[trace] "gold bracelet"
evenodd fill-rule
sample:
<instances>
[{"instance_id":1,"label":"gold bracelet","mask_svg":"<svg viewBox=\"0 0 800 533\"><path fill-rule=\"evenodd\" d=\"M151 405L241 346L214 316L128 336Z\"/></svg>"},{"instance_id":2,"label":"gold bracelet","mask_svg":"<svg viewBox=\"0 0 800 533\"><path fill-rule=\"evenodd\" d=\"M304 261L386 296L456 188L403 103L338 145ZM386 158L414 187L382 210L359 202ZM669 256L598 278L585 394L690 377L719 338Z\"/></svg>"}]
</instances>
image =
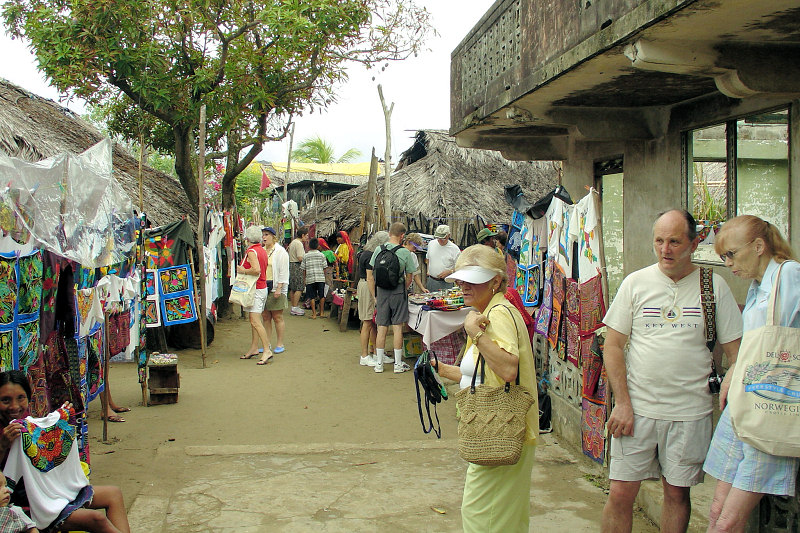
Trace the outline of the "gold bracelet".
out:
<instances>
[{"instance_id":1,"label":"gold bracelet","mask_svg":"<svg viewBox=\"0 0 800 533\"><path fill-rule=\"evenodd\" d=\"M479 332L475 334L472 338L473 344L477 346L479 339L483 336L485 332L484 330L480 330Z\"/></svg>"}]
</instances>

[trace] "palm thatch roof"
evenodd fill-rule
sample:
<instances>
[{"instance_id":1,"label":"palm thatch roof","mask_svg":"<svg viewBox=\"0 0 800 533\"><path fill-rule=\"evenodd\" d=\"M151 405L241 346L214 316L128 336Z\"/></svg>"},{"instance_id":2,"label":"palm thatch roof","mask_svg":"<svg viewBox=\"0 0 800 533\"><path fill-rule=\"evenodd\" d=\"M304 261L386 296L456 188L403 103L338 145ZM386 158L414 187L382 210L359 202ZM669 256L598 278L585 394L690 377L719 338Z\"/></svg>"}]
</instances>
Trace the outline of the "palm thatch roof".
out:
<instances>
[{"instance_id":1,"label":"palm thatch roof","mask_svg":"<svg viewBox=\"0 0 800 533\"><path fill-rule=\"evenodd\" d=\"M558 184L561 167L560 162L541 161L523 162L506 160L496 151L459 147L447 132L436 130L419 130L416 135L413 145L401 155L399 164L391 177L391 202L394 219L407 222L410 228L430 233L437 223L448 223L451 228L453 240L461 246L471 244L468 234L488 223L509 223L513 209L504 199L504 185L519 184L528 199L534 201L544 196ZM329 235L338 230L352 231L361 224L367 184L338 194L324 203L301 213L301 218L308 224L317 223L317 235ZM383 177L378 178L379 204L383 195Z\"/></svg>"},{"instance_id":2,"label":"palm thatch roof","mask_svg":"<svg viewBox=\"0 0 800 533\"><path fill-rule=\"evenodd\" d=\"M8 155L31 162L35 162L63 153L80 154L101 140L103 136L99 131L70 110L50 100L38 96L0 78L0 149ZM154 226L162 225L179 220L183 214L196 221L197 213L191 207L179 182L168 175L145 165L143 169L143 193L145 212ZM137 210L139 205L138 160L121 145L114 143L112 159L115 177L130 197Z\"/></svg>"}]
</instances>

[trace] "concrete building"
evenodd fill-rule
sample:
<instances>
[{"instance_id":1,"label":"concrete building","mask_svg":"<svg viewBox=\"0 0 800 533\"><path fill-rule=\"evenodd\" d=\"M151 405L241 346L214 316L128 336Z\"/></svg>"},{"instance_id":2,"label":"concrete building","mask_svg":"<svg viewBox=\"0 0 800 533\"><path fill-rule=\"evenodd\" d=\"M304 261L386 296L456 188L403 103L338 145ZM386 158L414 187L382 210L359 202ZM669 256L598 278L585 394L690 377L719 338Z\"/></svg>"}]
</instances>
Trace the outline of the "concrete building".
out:
<instances>
[{"instance_id":1,"label":"concrete building","mask_svg":"<svg viewBox=\"0 0 800 533\"><path fill-rule=\"evenodd\" d=\"M603 197L603 221L611 296L624 275L653 262L650 225L656 213L674 206L687 208L708 227L695 261L714 265L726 277L740 303L744 302L747 284L730 276L712 252L714 228L736 214L757 214L787 233L795 249L800 249L800 210L800 187L792 186L792 172L800 160L800 1L704 0L498 0L453 52L451 67L451 132L461 146L497 150L512 160L562 160L563 184L574 197L582 197L585 185L597 187ZM798 526L798 500L765 499L751 531L794 531ZM554 422L571 442L579 435L579 403L570 381L554 399Z\"/></svg>"}]
</instances>

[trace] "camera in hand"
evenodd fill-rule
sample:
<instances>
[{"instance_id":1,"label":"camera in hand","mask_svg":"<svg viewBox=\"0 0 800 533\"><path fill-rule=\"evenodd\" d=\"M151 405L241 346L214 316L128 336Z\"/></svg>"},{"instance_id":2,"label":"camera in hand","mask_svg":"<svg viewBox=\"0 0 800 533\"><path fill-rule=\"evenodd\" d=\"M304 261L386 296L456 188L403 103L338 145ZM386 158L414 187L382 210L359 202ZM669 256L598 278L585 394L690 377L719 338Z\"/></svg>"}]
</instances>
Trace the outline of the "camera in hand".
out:
<instances>
[{"instance_id":1,"label":"camera in hand","mask_svg":"<svg viewBox=\"0 0 800 533\"><path fill-rule=\"evenodd\" d=\"M716 372L712 372L708 378L708 383L709 389L712 394L717 394L720 392L721 384L723 380L724 376L719 376Z\"/></svg>"}]
</instances>

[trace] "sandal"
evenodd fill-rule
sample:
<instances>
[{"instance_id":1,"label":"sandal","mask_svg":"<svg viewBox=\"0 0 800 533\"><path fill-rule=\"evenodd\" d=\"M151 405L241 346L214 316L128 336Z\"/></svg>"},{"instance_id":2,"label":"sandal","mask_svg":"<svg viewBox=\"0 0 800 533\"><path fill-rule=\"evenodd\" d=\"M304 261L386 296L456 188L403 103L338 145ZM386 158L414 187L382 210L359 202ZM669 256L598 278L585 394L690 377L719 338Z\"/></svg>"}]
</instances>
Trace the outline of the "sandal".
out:
<instances>
[{"instance_id":1,"label":"sandal","mask_svg":"<svg viewBox=\"0 0 800 533\"><path fill-rule=\"evenodd\" d=\"M271 362L272 358L273 360L273 355L271 354L269 355L261 358L256 364L261 366L266 365Z\"/></svg>"},{"instance_id":2,"label":"sandal","mask_svg":"<svg viewBox=\"0 0 800 533\"><path fill-rule=\"evenodd\" d=\"M255 356L259 354L257 353L252 353L254 354L249 354L240 356L240 359L250 359Z\"/></svg>"},{"instance_id":3,"label":"sandal","mask_svg":"<svg viewBox=\"0 0 800 533\"><path fill-rule=\"evenodd\" d=\"M109 415L107 419L109 421L107 422L118 423L122 423L127 421L123 418L123 417L115 415ZM101 416L101 419L105 420L106 418Z\"/></svg>"},{"instance_id":4,"label":"sandal","mask_svg":"<svg viewBox=\"0 0 800 533\"><path fill-rule=\"evenodd\" d=\"M111 409L116 413L130 412L131 410L130 408L126 407L117 407Z\"/></svg>"}]
</instances>

